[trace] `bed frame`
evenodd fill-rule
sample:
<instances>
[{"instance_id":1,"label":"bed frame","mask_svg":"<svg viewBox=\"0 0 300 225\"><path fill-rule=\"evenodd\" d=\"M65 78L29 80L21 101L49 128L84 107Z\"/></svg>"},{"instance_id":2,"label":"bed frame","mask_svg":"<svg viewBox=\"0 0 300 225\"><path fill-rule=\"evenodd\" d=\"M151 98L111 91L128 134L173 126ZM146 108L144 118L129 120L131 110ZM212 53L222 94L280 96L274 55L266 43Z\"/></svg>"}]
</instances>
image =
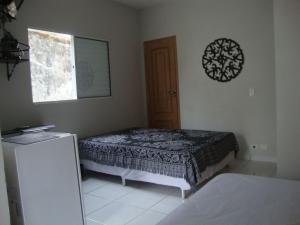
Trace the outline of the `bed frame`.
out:
<instances>
[{"instance_id":1,"label":"bed frame","mask_svg":"<svg viewBox=\"0 0 300 225\"><path fill-rule=\"evenodd\" d=\"M123 168L112 166L103 165L89 160L80 160L80 164L87 170L103 173L111 175L120 176L124 187L126 184L126 180L140 181L169 186L177 187L181 189L182 200L186 198L186 192L192 190L193 188L184 178L180 178L172 177L164 175L130 169ZM210 178L227 165L235 158L235 154L233 150L219 163L213 166L209 166L206 170L201 173L201 179L196 186L202 183L206 180Z\"/></svg>"}]
</instances>

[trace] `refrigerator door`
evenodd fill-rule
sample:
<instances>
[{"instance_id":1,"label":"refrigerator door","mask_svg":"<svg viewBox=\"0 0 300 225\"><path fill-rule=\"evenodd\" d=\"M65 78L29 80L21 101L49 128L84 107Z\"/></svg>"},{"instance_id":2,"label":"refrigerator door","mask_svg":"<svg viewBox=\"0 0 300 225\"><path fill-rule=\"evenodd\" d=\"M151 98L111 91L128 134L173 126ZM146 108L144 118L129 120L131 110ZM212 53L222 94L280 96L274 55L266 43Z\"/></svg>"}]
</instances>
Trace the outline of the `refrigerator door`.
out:
<instances>
[{"instance_id":1,"label":"refrigerator door","mask_svg":"<svg viewBox=\"0 0 300 225\"><path fill-rule=\"evenodd\" d=\"M7 194L6 181L5 177L4 164L1 139L1 133L0 135L0 224L3 225L10 225L10 218L9 211Z\"/></svg>"},{"instance_id":2,"label":"refrigerator door","mask_svg":"<svg viewBox=\"0 0 300 225\"><path fill-rule=\"evenodd\" d=\"M19 207L20 212L23 216L24 225L84 225L83 209L80 188L80 178L78 172L78 164L76 150L74 140L74 135L69 136L29 145L20 146L16 151L16 157L19 180L19 184L21 200Z\"/></svg>"}]
</instances>

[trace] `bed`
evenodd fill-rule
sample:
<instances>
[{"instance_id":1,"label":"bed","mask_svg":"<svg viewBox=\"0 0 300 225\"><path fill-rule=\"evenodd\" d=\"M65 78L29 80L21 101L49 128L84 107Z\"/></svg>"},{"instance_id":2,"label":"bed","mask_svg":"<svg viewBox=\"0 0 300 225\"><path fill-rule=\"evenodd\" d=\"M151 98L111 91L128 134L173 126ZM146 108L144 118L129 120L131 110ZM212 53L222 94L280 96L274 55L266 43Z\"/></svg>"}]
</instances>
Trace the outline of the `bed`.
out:
<instances>
[{"instance_id":1,"label":"bed","mask_svg":"<svg viewBox=\"0 0 300 225\"><path fill-rule=\"evenodd\" d=\"M300 225L300 181L291 181L272 178L233 174L223 174L216 177L205 185L205 186L183 203L180 207L175 210L157 225L255 225Z\"/></svg>"},{"instance_id":2,"label":"bed","mask_svg":"<svg viewBox=\"0 0 300 225\"><path fill-rule=\"evenodd\" d=\"M180 187L184 198L185 191L190 190L214 174L221 169L233 159L238 149L238 145L234 134L230 132L219 132L195 130L169 129L140 129L130 129L114 132L93 137L86 138L79 141L79 149L80 161L84 168L88 170L114 175L121 176L124 185L126 180L131 180L144 181L159 184Z\"/></svg>"}]
</instances>

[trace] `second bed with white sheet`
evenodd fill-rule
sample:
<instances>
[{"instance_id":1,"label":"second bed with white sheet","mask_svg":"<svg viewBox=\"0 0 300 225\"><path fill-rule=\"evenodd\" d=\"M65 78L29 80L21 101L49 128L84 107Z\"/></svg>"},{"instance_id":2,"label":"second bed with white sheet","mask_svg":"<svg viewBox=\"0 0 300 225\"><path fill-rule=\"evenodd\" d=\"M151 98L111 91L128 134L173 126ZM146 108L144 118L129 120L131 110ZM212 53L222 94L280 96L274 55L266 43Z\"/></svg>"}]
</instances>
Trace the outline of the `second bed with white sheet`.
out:
<instances>
[{"instance_id":1,"label":"second bed with white sheet","mask_svg":"<svg viewBox=\"0 0 300 225\"><path fill-rule=\"evenodd\" d=\"M270 178L233 174L223 174L213 179L200 190L192 196L183 204L157 225L300 225L300 182Z\"/></svg>"}]
</instances>

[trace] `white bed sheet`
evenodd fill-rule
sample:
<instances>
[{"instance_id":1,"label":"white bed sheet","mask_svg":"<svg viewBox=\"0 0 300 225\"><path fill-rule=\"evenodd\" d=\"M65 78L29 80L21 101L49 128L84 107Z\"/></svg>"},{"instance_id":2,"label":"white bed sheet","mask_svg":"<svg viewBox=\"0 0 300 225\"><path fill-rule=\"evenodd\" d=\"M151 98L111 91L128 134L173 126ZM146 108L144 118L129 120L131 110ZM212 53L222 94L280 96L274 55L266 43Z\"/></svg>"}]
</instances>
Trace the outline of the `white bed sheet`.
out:
<instances>
[{"instance_id":1,"label":"white bed sheet","mask_svg":"<svg viewBox=\"0 0 300 225\"><path fill-rule=\"evenodd\" d=\"M223 174L213 179L200 190L192 196L181 206L174 211L162 221L158 225L300 225L300 182L283 180L273 178L269 178L232 174Z\"/></svg>"}]
</instances>

